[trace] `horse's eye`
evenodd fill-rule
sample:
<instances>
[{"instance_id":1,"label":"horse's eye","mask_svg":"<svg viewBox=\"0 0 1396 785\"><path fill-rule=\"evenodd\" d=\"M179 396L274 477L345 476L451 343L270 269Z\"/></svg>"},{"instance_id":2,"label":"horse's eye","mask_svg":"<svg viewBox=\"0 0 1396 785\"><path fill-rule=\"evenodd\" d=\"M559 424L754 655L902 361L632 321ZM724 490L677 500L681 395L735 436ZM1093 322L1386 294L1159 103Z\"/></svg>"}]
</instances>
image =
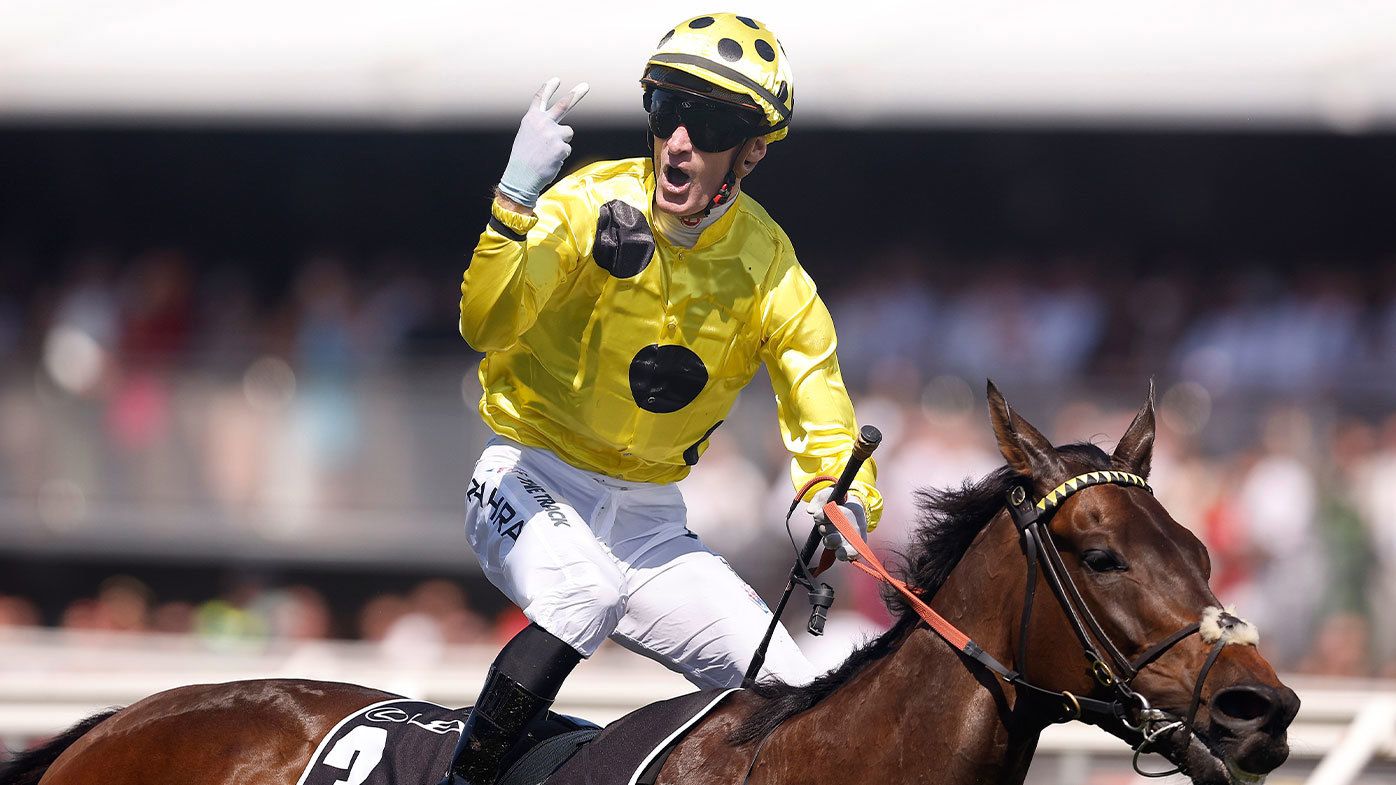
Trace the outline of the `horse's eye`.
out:
<instances>
[{"instance_id":1,"label":"horse's eye","mask_svg":"<svg viewBox=\"0 0 1396 785\"><path fill-rule=\"evenodd\" d=\"M1094 572L1100 573L1104 572L1125 571L1128 567L1117 554L1105 550L1091 549L1083 552L1081 558L1086 567Z\"/></svg>"}]
</instances>

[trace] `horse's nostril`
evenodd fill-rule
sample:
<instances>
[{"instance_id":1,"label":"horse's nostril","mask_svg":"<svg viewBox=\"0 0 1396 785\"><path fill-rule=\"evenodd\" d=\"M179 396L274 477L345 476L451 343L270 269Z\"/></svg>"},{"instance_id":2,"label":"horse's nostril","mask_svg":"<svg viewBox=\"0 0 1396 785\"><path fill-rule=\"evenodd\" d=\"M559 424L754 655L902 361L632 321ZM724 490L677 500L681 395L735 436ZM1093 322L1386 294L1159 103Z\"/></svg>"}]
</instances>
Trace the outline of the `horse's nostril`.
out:
<instances>
[{"instance_id":1,"label":"horse's nostril","mask_svg":"<svg viewBox=\"0 0 1396 785\"><path fill-rule=\"evenodd\" d=\"M1236 687L1225 689L1212 696L1211 705L1214 718L1224 725L1260 723L1267 719L1275 710L1277 702L1275 692L1270 688L1258 685Z\"/></svg>"}]
</instances>

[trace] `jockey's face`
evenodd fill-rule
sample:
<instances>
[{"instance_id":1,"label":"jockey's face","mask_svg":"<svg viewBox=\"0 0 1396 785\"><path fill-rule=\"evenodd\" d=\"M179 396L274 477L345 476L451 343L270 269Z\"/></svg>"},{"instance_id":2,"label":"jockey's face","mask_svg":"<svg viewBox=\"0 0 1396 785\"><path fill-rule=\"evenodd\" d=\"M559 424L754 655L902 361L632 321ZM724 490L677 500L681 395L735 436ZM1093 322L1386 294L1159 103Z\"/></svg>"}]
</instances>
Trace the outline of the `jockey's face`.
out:
<instances>
[{"instance_id":1,"label":"jockey's face","mask_svg":"<svg viewBox=\"0 0 1396 785\"><path fill-rule=\"evenodd\" d=\"M680 217L701 215L718 191L729 170L735 170L739 180L747 174L765 154L765 140L759 137L751 139L730 149L717 152L709 152L698 149L693 143L686 126L680 125L666 138L654 138L654 159L656 163L655 205L658 210Z\"/></svg>"},{"instance_id":2,"label":"jockey's face","mask_svg":"<svg viewBox=\"0 0 1396 785\"><path fill-rule=\"evenodd\" d=\"M742 146L718 152L701 151L693 144L686 126L680 125L665 139L655 138L656 185L655 196L656 209L681 217L703 212L717 193Z\"/></svg>"}]
</instances>

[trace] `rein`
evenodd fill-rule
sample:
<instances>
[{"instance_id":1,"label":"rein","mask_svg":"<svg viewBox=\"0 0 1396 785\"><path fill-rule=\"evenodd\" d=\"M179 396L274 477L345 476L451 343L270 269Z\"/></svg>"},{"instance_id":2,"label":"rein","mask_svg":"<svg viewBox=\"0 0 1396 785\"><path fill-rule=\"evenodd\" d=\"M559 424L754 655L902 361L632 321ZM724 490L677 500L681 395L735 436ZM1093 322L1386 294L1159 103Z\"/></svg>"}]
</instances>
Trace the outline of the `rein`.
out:
<instances>
[{"instance_id":1,"label":"rein","mask_svg":"<svg viewBox=\"0 0 1396 785\"><path fill-rule=\"evenodd\" d=\"M1117 693L1113 701L1092 699L1031 684L1020 671L1006 667L934 610L907 584L891 575L836 504L827 502L822 511L860 558L849 564L895 589L939 637L1016 688L1059 703L1065 711L1055 722L1078 720L1119 722L1143 738L1134 748L1134 769L1143 776L1160 777L1179 772L1181 767L1165 772L1144 772L1139 767L1139 759L1157 739L1174 730L1192 728L1207 676L1226 644L1233 642L1230 631L1247 623L1225 611L1216 610L1217 638L1198 675L1186 715L1181 718L1151 707L1147 698L1132 689L1132 682L1144 668L1179 643L1201 630L1202 622L1194 622L1164 638L1131 661L1116 647L1084 602L1047 530L1047 523L1067 498L1089 487L1106 484L1140 488L1152 493L1144 478L1128 472L1101 470L1074 476L1034 503L1023 486L1015 485L1007 494L1007 507L1018 531L1027 566L1027 582L1020 632L1019 664L1027 663L1027 640L1039 568L1066 616L1091 667L1092 676L1102 686ZM827 551L820 566L821 570L832 561ZM1099 642L1110 662L1099 651L1092 639ZM1131 710L1135 711L1135 723L1129 720Z\"/></svg>"}]
</instances>

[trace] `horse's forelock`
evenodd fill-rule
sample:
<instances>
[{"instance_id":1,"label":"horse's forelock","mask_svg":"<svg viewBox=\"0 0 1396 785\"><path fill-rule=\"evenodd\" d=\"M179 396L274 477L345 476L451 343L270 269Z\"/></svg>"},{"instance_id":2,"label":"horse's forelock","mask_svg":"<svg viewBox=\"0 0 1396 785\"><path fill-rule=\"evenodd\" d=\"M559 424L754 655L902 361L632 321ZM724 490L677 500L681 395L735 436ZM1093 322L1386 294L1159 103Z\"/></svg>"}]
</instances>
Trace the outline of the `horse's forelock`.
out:
<instances>
[{"instance_id":1,"label":"horse's forelock","mask_svg":"<svg viewBox=\"0 0 1396 785\"><path fill-rule=\"evenodd\" d=\"M1023 479L1008 466L1004 466L977 480L966 479L958 488L922 488L915 493L919 520L910 535L902 561L902 577L925 597L934 596L964 555L976 536L1004 506L1006 493ZM1111 468L1110 456L1095 444L1082 442L1056 447L1059 453L1074 468L1084 471ZM908 610L894 590L883 594L889 608L900 617Z\"/></svg>"}]
</instances>

